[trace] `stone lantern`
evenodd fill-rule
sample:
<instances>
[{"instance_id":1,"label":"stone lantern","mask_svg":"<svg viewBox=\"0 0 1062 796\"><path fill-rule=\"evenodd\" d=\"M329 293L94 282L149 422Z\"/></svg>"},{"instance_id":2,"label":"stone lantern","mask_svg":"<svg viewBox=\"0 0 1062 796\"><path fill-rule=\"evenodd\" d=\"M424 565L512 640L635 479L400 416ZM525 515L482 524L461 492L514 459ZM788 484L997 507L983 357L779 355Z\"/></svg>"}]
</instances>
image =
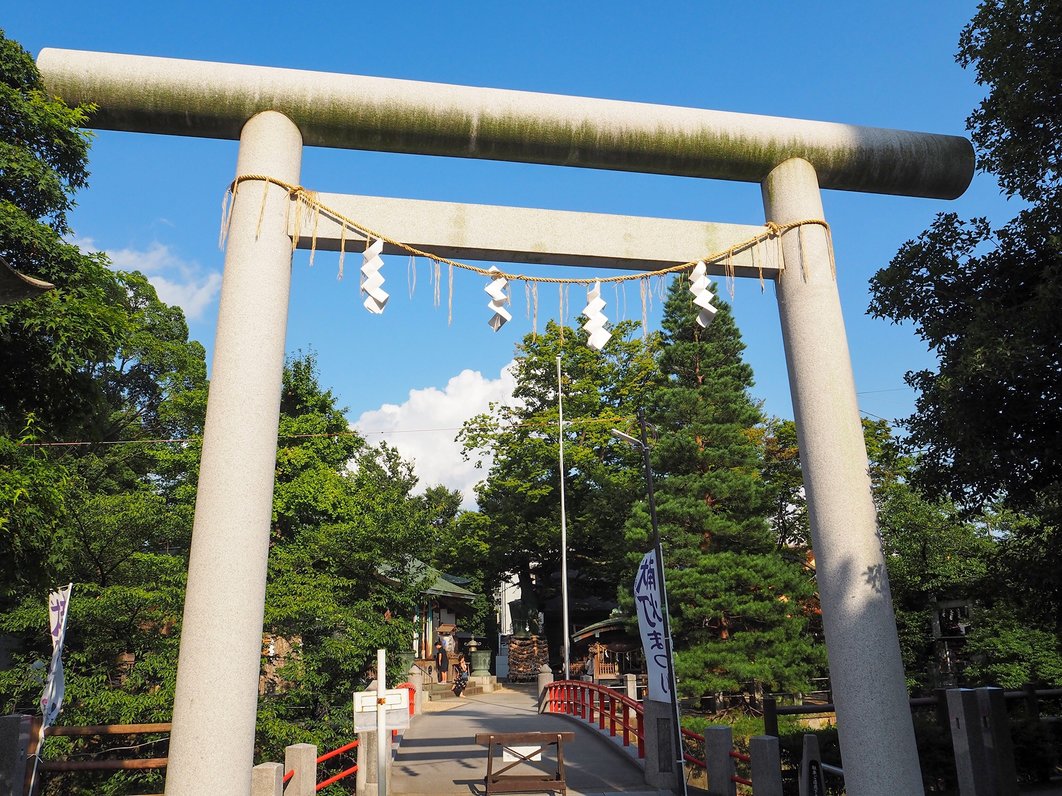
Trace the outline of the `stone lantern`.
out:
<instances>
[{"instance_id":1,"label":"stone lantern","mask_svg":"<svg viewBox=\"0 0 1062 796\"><path fill-rule=\"evenodd\" d=\"M490 677L491 652L489 649L479 650L479 645L474 636L467 645L471 660L471 676L476 677Z\"/></svg>"}]
</instances>

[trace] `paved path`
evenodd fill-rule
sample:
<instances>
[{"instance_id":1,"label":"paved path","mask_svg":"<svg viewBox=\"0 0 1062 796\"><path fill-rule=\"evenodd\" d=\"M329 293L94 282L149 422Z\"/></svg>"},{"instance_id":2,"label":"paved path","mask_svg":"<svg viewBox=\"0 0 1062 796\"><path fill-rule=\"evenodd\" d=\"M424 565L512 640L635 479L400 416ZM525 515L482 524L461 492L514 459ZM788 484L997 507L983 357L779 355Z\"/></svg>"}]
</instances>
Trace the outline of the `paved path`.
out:
<instances>
[{"instance_id":1,"label":"paved path","mask_svg":"<svg viewBox=\"0 0 1062 796\"><path fill-rule=\"evenodd\" d=\"M646 786L642 771L625 751L579 722L560 716L538 714L536 702L530 692L502 689L493 693L429 704L427 711L415 719L403 739L392 769L391 792L397 796L434 796L482 794L486 768L487 748L474 743L474 735L480 732L575 731L576 739L564 746L566 777L570 794L667 794ZM551 763L544 759L543 767Z\"/></svg>"}]
</instances>

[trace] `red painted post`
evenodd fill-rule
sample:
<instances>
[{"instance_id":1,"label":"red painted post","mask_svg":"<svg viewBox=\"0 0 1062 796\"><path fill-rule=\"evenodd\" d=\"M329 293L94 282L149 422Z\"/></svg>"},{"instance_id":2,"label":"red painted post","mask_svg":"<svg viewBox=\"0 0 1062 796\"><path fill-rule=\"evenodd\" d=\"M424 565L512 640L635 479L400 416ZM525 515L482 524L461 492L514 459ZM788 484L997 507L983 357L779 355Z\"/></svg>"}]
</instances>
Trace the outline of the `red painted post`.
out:
<instances>
[{"instance_id":1,"label":"red painted post","mask_svg":"<svg viewBox=\"0 0 1062 796\"><path fill-rule=\"evenodd\" d=\"M615 699L611 699L610 702L610 736L615 738L616 732L616 707L617 703Z\"/></svg>"},{"instance_id":2,"label":"red painted post","mask_svg":"<svg viewBox=\"0 0 1062 796\"><path fill-rule=\"evenodd\" d=\"M605 727L605 700L609 698L604 691L598 691L598 726L599 730L603 731Z\"/></svg>"},{"instance_id":3,"label":"red painted post","mask_svg":"<svg viewBox=\"0 0 1062 796\"><path fill-rule=\"evenodd\" d=\"M623 723L623 745L627 748L630 744L630 706L624 701L623 706L622 725Z\"/></svg>"}]
</instances>

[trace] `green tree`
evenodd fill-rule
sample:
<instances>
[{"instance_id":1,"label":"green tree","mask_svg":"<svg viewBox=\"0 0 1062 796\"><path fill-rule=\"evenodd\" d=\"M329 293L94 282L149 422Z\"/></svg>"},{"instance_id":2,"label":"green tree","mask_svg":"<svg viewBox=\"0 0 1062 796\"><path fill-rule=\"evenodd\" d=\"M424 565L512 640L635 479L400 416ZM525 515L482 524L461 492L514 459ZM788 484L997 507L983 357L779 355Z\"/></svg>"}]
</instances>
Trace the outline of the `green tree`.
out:
<instances>
[{"instance_id":1,"label":"green tree","mask_svg":"<svg viewBox=\"0 0 1062 796\"><path fill-rule=\"evenodd\" d=\"M744 347L728 306L722 302L714 322L706 330L699 327L684 279L671 283L664 311L662 352L658 361L662 379L648 398L647 409L656 433L652 459L676 654L676 673L679 691L690 698L717 691L736 691L754 683L778 690L803 690L824 663L823 651L808 635L809 614L813 611L814 582L798 563L782 556L769 524L770 498L762 480L761 412L750 394L754 375L741 356ZM644 551L649 545L651 527L644 503L637 505L625 529L631 548Z\"/></svg>"},{"instance_id":2,"label":"green tree","mask_svg":"<svg viewBox=\"0 0 1062 796\"><path fill-rule=\"evenodd\" d=\"M350 693L365 686L378 648L389 650L393 678L399 674L397 652L411 650L422 576L412 557L428 540L422 503L410 494L416 483L411 466L387 446L372 447L352 431L332 392L319 386L314 356L308 354L289 361L284 376L265 620L265 629L293 651L268 662L268 690L259 703L258 750L263 759L281 759L285 744L311 741L324 749L342 745L351 739Z\"/></svg>"},{"instance_id":3,"label":"green tree","mask_svg":"<svg viewBox=\"0 0 1062 796\"><path fill-rule=\"evenodd\" d=\"M810 549L810 529L799 454L795 421L771 418L765 425L762 441L763 451L763 481L769 497L770 507L769 521L774 531L779 548L799 554Z\"/></svg>"},{"instance_id":4,"label":"green tree","mask_svg":"<svg viewBox=\"0 0 1062 796\"><path fill-rule=\"evenodd\" d=\"M981 608L991 596L989 573L997 546L983 517L969 518L954 504L946 500L925 498L911 483L917 468L917 458L906 453L887 422L864 419L863 423L879 529L888 572L905 670L909 687L925 689L956 683L952 676L962 677L960 662L955 672L950 673L941 667L957 665L939 659L933 636L933 614L938 601L967 600L974 606L974 617L982 615Z\"/></svg>"},{"instance_id":5,"label":"green tree","mask_svg":"<svg viewBox=\"0 0 1062 796\"><path fill-rule=\"evenodd\" d=\"M1062 453L1062 362L1057 341L1062 337L1062 318L1056 310L1062 293L1062 206L1059 181L1060 123L1062 119L1062 16L1056 0L986 0L961 35L958 62L975 70L977 82L987 88L987 97L968 119L968 128L979 148L979 168L994 172L1005 193L1029 203L1008 223L994 230L984 218L963 221L953 214L940 214L930 229L903 246L890 265L872 279L871 313L898 322L909 321L938 357L939 368L907 374L907 381L919 391L915 414L905 420L910 448L921 451L916 479L932 495L946 495L972 512L1003 499L1008 509L1026 514L1026 521L1013 525L1002 540L1001 564L1012 591L1024 601L1022 615L1058 633L1062 630Z\"/></svg>"},{"instance_id":6,"label":"green tree","mask_svg":"<svg viewBox=\"0 0 1062 796\"><path fill-rule=\"evenodd\" d=\"M122 288L101 255L85 255L60 237L69 232L65 215L73 203L73 193L86 184L88 135L80 129L90 108L71 108L45 91L32 57L0 31L0 255L19 270L54 283L58 289L33 299L0 308L0 430L9 435L20 435L30 414L37 416L41 432L48 436L77 428L94 412L101 388L84 364L111 360L124 331L118 305Z\"/></svg>"},{"instance_id":7,"label":"green tree","mask_svg":"<svg viewBox=\"0 0 1062 796\"><path fill-rule=\"evenodd\" d=\"M492 586L511 574L518 578L526 611L533 622L539 611L545 611L551 651L557 655L563 640L559 609L560 521L557 380L556 357L561 355L564 398L565 479L571 620L585 624L605 616L615 603L615 586L623 560L618 537L634 495L644 489L632 451L610 444L610 430L630 418L654 366L646 343L633 337L635 323L618 323L603 353L588 349L585 334L550 322L543 334L526 336L516 352L514 406L498 406L466 423L459 436L468 457L490 454L492 461L486 480L477 488L480 517L465 519L465 530L490 544L484 566Z\"/></svg>"}]
</instances>

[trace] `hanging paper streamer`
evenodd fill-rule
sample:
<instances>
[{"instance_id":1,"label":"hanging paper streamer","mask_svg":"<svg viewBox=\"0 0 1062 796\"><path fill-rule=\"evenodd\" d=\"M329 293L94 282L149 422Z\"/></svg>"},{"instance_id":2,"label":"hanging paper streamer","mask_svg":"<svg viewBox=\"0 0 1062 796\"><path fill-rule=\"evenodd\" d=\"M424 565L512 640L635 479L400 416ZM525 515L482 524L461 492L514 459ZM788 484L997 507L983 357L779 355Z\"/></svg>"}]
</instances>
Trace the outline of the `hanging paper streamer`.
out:
<instances>
[{"instance_id":1,"label":"hanging paper streamer","mask_svg":"<svg viewBox=\"0 0 1062 796\"><path fill-rule=\"evenodd\" d=\"M499 276L491 281L484 289L491 299L488 303L488 307L493 313L487 324L496 332L507 322L513 318L505 306L510 300L506 290L508 282L504 277ZM488 271L495 273L500 273L500 269L493 265Z\"/></svg>"},{"instance_id":2,"label":"hanging paper streamer","mask_svg":"<svg viewBox=\"0 0 1062 796\"><path fill-rule=\"evenodd\" d=\"M689 290L694 295L693 304L700 308L697 318L697 322L700 326L705 328L711 324L719 310L710 303L715 297L711 290L712 285L706 274L707 267L705 261L699 261L695 266L690 275L691 284Z\"/></svg>"},{"instance_id":3,"label":"hanging paper streamer","mask_svg":"<svg viewBox=\"0 0 1062 796\"><path fill-rule=\"evenodd\" d=\"M601 351L612 335L604 327L607 320L602 310L607 303L600 296L601 291L600 282L596 282L587 292L587 305L582 314L587 320L582 327L589 335L588 346L595 351Z\"/></svg>"},{"instance_id":4,"label":"hanging paper streamer","mask_svg":"<svg viewBox=\"0 0 1062 796\"><path fill-rule=\"evenodd\" d=\"M366 297L363 303L366 309L373 314L382 314L390 295L381 288L385 278L379 273L384 263L380 256L383 246L383 241L378 239L367 245L363 255L363 264L361 268L361 291Z\"/></svg>"}]
</instances>

